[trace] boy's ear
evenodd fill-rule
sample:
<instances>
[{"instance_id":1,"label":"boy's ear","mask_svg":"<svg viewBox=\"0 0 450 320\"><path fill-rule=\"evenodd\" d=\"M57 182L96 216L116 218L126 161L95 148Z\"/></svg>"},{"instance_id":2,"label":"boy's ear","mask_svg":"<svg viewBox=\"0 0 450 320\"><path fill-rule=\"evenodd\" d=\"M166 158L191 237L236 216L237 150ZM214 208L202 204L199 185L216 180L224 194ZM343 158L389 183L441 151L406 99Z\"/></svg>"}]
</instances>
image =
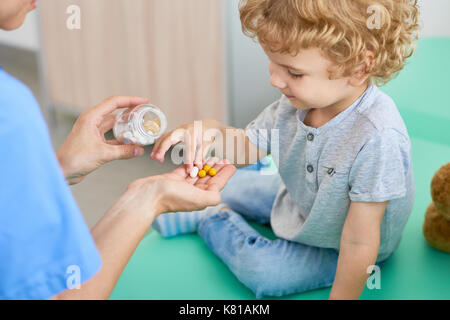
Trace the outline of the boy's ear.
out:
<instances>
[{"instance_id":1,"label":"boy's ear","mask_svg":"<svg viewBox=\"0 0 450 320\"><path fill-rule=\"evenodd\" d=\"M349 84L356 87L361 85L366 82L370 75L370 73L373 67L374 59L374 55L371 51L367 50L366 50L364 54L364 63L351 77L349 81Z\"/></svg>"}]
</instances>

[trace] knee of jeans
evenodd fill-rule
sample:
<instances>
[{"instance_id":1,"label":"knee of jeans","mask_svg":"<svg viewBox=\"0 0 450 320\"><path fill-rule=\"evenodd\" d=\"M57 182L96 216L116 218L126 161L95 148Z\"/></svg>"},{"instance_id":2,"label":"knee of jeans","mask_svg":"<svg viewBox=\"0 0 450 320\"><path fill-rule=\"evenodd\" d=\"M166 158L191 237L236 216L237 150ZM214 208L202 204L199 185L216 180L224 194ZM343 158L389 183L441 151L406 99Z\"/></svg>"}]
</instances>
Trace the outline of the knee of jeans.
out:
<instances>
[{"instance_id":1,"label":"knee of jeans","mask_svg":"<svg viewBox=\"0 0 450 320\"><path fill-rule=\"evenodd\" d=\"M277 263L277 257L267 252L264 247L268 244L269 240L262 237L257 237L251 236L246 238L246 244L244 247L252 247L252 250L243 250L241 255L234 260L233 266L230 266L233 272L241 282L253 292L258 299L267 296L280 296L284 294L283 290L284 286L283 281L280 277L279 263Z\"/></svg>"},{"instance_id":2,"label":"knee of jeans","mask_svg":"<svg viewBox=\"0 0 450 320\"><path fill-rule=\"evenodd\" d=\"M199 235L203 235L204 233L204 229L209 227L211 223L216 222L214 221L228 219L229 217L228 207L226 204L226 206L216 213L214 214L207 215L202 219L201 219L198 227L198 231Z\"/></svg>"},{"instance_id":3,"label":"knee of jeans","mask_svg":"<svg viewBox=\"0 0 450 320\"><path fill-rule=\"evenodd\" d=\"M282 284L278 281L277 277L278 273L270 267L261 263L259 263L248 269L245 273L242 270L241 273L237 275L240 281L244 283L255 295L258 299L262 298L266 296L280 296L284 294L283 290L284 288Z\"/></svg>"},{"instance_id":4,"label":"knee of jeans","mask_svg":"<svg viewBox=\"0 0 450 320\"><path fill-rule=\"evenodd\" d=\"M235 266L236 272L234 272L242 283L244 283L255 294L256 298L271 297L276 297L330 286L334 280L335 265L331 262L328 267L321 267L321 270L306 269L300 265L294 265L280 258L279 251L275 251L267 250L267 245L273 244L269 240L262 237L248 237L246 247L252 247L252 250L246 250L237 261L238 266Z\"/></svg>"},{"instance_id":5,"label":"knee of jeans","mask_svg":"<svg viewBox=\"0 0 450 320\"><path fill-rule=\"evenodd\" d=\"M273 260L272 264L261 264L258 269L248 270L247 279L240 279L255 295L258 300L265 297L277 297L306 291L331 286L333 279L332 277L322 277L315 279L310 279L296 276L290 277L288 272L277 267L277 262Z\"/></svg>"}]
</instances>

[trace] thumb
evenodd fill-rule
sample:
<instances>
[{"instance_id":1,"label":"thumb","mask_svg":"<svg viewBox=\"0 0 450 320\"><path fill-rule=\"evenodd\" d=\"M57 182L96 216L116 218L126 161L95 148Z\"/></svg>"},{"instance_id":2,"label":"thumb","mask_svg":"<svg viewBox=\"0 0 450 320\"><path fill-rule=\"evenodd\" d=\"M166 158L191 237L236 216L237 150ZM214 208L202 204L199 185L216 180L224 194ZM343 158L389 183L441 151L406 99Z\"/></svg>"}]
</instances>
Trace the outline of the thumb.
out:
<instances>
[{"instance_id":1,"label":"thumb","mask_svg":"<svg viewBox=\"0 0 450 320\"><path fill-rule=\"evenodd\" d=\"M220 204L221 200L221 196L219 191L202 190L200 189L198 192L198 198L201 199L201 205L206 207L213 206Z\"/></svg>"},{"instance_id":2,"label":"thumb","mask_svg":"<svg viewBox=\"0 0 450 320\"><path fill-rule=\"evenodd\" d=\"M120 145L116 146L112 145L110 148L109 157L108 161L123 159L129 159L139 157L143 155L144 153L144 148L140 146L134 145Z\"/></svg>"}]
</instances>

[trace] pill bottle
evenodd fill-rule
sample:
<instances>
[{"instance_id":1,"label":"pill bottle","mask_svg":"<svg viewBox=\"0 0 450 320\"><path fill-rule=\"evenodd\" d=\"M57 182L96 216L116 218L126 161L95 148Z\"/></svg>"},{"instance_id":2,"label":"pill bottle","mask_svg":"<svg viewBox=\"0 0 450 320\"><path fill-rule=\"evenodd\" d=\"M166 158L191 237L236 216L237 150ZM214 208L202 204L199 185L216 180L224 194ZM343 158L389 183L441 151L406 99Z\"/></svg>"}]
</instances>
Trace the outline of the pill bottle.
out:
<instances>
[{"instance_id":1,"label":"pill bottle","mask_svg":"<svg viewBox=\"0 0 450 320\"><path fill-rule=\"evenodd\" d=\"M126 109L117 114L113 132L116 139L123 144L133 144L145 146L154 144L157 139L164 133L167 127L167 120L165 115L158 107L151 105L140 105L131 109Z\"/></svg>"}]
</instances>

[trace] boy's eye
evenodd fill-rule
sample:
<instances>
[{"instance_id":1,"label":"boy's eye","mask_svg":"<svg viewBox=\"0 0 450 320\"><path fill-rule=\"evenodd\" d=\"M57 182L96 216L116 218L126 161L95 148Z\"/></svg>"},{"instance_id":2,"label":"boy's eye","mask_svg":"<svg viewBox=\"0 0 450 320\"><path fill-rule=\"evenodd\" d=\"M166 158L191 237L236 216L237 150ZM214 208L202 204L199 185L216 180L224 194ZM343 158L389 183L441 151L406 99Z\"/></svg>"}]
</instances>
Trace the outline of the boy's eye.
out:
<instances>
[{"instance_id":1,"label":"boy's eye","mask_svg":"<svg viewBox=\"0 0 450 320\"><path fill-rule=\"evenodd\" d=\"M288 71L289 74L292 78L297 79L303 77L303 74L298 74L294 73L289 70Z\"/></svg>"}]
</instances>

